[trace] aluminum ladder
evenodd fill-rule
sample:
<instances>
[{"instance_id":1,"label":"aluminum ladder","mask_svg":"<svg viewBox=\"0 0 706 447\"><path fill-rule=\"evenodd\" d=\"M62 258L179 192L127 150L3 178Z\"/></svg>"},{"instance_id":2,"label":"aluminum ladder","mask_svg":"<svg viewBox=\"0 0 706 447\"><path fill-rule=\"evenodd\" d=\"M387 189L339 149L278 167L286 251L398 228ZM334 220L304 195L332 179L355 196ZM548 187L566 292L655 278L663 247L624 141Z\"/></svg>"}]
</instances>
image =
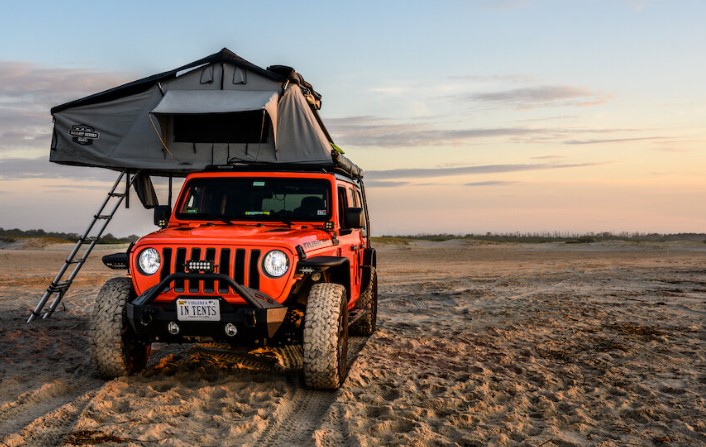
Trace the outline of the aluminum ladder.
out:
<instances>
[{"instance_id":1,"label":"aluminum ladder","mask_svg":"<svg viewBox=\"0 0 706 447\"><path fill-rule=\"evenodd\" d=\"M36 307L29 317L26 323L30 323L40 316L44 319L49 318L54 312L68 290L90 254L122 202L127 197L129 190L137 176L131 175L126 171L122 170L99 210L93 217L92 221L85 233L78 240L74 248L38 303ZM127 176L125 192L117 192L119 186L124 177ZM48 309L41 313L50 297L56 294ZM70 274L66 275L72 265L73 267ZM100 220L102 224L96 225Z\"/></svg>"}]
</instances>

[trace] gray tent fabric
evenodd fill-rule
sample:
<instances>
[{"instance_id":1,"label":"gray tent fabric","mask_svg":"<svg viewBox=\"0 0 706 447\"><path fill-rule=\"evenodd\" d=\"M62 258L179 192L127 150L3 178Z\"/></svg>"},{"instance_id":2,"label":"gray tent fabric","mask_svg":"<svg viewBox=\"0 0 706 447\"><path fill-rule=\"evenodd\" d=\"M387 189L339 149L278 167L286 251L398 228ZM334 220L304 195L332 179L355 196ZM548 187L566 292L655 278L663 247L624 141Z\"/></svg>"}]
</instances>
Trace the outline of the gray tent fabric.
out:
<instances>
[{"instance_id":1,"label":"gray tent fabric","mask_svg":"<svg viewBox=\"0 0 706 447\"><path fill-rule=\"evenodd\" d=\"M218 53L170 71L139 80L53 108L54 127L50 157L50 161L62 164L89 166L121 170L142 170L153 175L182 175L214 165L234 163L262 163L341 166L332 153L333 143L317 113L321 96L292 69L284 70L279 66L272 71L259 68L224 48ZM311 97L319 98L312 104Z\"/></svg>"},{"instance_id":2,"label":"gray tent fabric","mask_svg":"<svg viewBox=\"0 0 706 447\"><path fill-rule=\"evenodd\" d=\"M321 163L325 161L331 162L331 154L332 146L318 124L315 116L301 92L300 87L296 85L290 85L279 102L278 115L289 119L280 119L277 124L277 133L278 138L276 148L277 161L287 163ZM326 160L322 159L322 154L326 154Z\"/></svg>"},{"instance_id":3,"label":"gray tent fabric","mask_svg":"<svg viewBox=\"0 0 706 447\"><path fill-rule=\"evenodd\" d=\"M278 96L277 92L269 91L215 90L168 90L152 114L183 114L206 113L224 113L265 109L272 115L276 114L276 107Z\"/></svg>"},{"instance_id":4,"label":"gray tent fabric","mask_svg":"<svg viewBox=\"0 0 706 447\"><path fill-rule=\"evenodd\" d=\"M139 117L143 116L147 118L150 111L160 102L161 96L158 87L143 92L103 103L94 104L68 109L54 114L54 129L50 157L50 161L62 164L78 165L119 169L179 170L179 163L173 160L165 159L158 136L147 119L143 122Z\"/></svg>"}]
</instances>

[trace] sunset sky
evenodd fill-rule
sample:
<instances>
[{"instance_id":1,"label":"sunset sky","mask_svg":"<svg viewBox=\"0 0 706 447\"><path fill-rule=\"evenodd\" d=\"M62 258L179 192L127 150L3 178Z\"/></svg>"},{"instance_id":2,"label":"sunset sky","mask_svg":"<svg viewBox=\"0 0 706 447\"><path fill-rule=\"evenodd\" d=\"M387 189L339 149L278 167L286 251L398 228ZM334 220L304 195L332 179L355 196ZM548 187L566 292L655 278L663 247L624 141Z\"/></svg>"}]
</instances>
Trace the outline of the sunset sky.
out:
<instances>
[{"instance_id":1,"label":"sunset sky","mask_svg":"<svg viewBox=\"0 0 706 447\"><path fill-rule=\"evenodd\" d=\"M0 25L0 227L83 232L116 177L113 172L92 168L72 168L48 163L52 106L191 62L226 47L261 67L277 64L294 66L323 96L322 116L337 144L364 170L375 234L522 232L706 232L706 2L699 0L574 0L358 1L354 2L136 1L25 1L3 3ZM153 230L151 213L134 202L130 210L122 210L107 230L117 235L142 234Z\"/></svg>"}]
</instances>

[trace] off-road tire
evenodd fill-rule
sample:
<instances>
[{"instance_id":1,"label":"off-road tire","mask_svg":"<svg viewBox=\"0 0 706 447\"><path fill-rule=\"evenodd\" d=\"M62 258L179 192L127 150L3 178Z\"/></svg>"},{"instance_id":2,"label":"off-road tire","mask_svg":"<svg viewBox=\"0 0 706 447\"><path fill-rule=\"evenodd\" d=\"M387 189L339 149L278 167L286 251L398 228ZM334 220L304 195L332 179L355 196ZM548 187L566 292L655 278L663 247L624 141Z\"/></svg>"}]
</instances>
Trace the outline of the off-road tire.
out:
<instances>
[{"instance_id":1,"label":"off-road tire","mask_svg":"<svg viewBox=\"0 0 706 447\"><path fill-rule=\"evenodd\" d=\"M377 283L377 276L375 267L370 267L370 279L365 289L359 298L358 307L364 314L350 327L350 334L355 335L370 336L376 331L377 309L378 302Z\"/></svg>"},{"instance_id":2,"label":"off-road tire","mask_svg":"<svg viewBox=\"0 0 706 447\"><path fill-rule=\"evenodd\" d=\"M305 385L310 388L328 390L338 389L345 379L348 371L347 357L348 343L348 313L345 287L339 284L323 283L313 285L308 296L304 325L303 368Z\"/></svg>"},{"instance_id":3,"label":"off-road tire","mask_svg":"<svg viewBox=\"0 0 706 447\"><path fill-rule=\"evenodd\" d=\"M150 350L150 343L141 339L134 333L127 320L125 306L132 293L132 283L130 278L112 278L106 282L97 295L93 311L90 330L91 352L91 362L102 378L109 379L132 374L143 369L146 365Z\"/></svg>"}]
</instances>

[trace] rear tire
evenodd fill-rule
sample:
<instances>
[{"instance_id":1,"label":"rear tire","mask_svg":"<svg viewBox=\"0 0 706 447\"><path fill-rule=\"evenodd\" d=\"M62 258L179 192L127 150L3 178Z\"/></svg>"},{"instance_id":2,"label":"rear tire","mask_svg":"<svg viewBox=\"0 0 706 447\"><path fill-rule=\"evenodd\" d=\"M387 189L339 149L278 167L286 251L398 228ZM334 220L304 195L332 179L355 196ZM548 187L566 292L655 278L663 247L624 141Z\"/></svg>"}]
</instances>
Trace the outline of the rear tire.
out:
<instances>
[{"instance_id":1,"label":"rear tire","mask_svg":"<svg viewBox=\"0 0 706 447\"><path fill-rule=\"evenodd\" d=\"M348 312L345 288L341 284L323 283L313 285L308 297L304 325L304 344L303 348L304 360L304 380L307 387L328 390L338 389L345 379L348 371L347 355L348 345Z\"/></svg>"},{"instance_id":2,"label":"rear tire","mask_svg":"<svg viewBox=\"0 0 706 447\"><path fill-rule=\"evenodd\" d=\"M90 329L91 351L91 362L102 378L109 379L132 374L141 370L145 367L150 353L151 344L146 340L142 339L135 334L127 320L125 306L128 300L133 295L131 278L114 278L107 281L98 293L94 306Z\"/></svg>"},{"instance_id":3,"label":"rear tire","mask_svg":"<svg viewBox=\"0 0 706 447\"><path fill-rule=\"evenodd\" d=\"M375 267L370 267L370 279L366 288L360 295L358 307L364 312L363 316L352 325L350 329L350 334L355 335L370 336L376 331L377 309L378 300L377 285L377 276Z\"/></svg>"}]
</instances>

